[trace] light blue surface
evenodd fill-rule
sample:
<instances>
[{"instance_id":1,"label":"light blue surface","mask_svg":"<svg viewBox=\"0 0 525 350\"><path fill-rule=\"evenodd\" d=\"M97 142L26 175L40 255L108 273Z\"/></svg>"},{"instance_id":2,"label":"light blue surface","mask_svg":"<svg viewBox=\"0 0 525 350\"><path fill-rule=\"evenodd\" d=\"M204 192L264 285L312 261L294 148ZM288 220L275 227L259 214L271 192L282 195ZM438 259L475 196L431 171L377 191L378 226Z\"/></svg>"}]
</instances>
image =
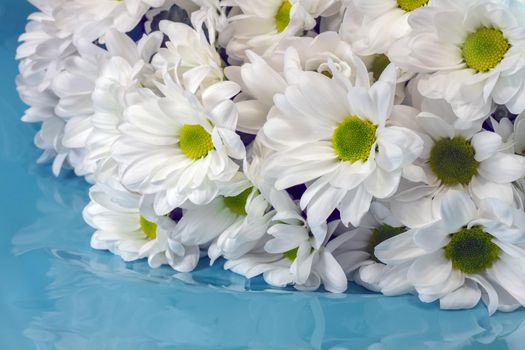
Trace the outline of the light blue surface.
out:
<instances>
[{"instance_id":1,"label":"light blue surface","mask_svg":"<svg viewBox=\"0 0 525 350\"><path fill-rule=\"evenodd\" d=\"M220 266L209 268L202 266L193 274L176 274L171 269L150 270L144 262L128 264L109 254L91 250L89 246L90 229L82 222L81 211L86 202L88 186L80 179L69 176L53 179L49 168L33 164L39 154L32 144L35 127L19 122L24 107L17 97L14 82L16 67L14 56L17 40L31 7L22 0L0 0L0 337L0 350L49 349L145 349L168 348L195 349L398 349L403 350L418 349L525 349L525 311L488 317L485 308L481 306L471 311L440 311L436 305L423 305L413 296L384 298L351 285L349 294L337 295L270 290L259 280L249 282L238 276L221 270Z\"/></svg>"}]
</instances>

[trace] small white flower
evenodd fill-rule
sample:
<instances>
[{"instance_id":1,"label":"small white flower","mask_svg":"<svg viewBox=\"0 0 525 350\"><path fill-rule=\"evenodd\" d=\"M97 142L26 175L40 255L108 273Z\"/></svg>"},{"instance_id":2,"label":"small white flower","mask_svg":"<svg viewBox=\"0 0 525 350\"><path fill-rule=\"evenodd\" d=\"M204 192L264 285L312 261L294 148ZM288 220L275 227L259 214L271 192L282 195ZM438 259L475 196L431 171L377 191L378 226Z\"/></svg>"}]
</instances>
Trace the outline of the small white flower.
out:
<instances>
[{"instance_id":1,"label":"small white flower","mask_svg":"<svg viewBox=\"0 0 525 350\"><path fill-rule=\"evenodd\" d=\"M357 54L365 56L387 53L392 44L410 33L411 28L408 22L409 16L428 4L430 0L354 0L350 1L340 28L340 33L344 39L351 43L353 49Z\"/></svg>"},{"instance_id":2,"label":"small white flower","mask_svg":"<svg viewBox=\"0 0 525 350\"><path fill-rule=\"evenodd\" d=\"M245 155L244 145L235 131L237 120L237 114L234 103L229 99L239 92L238 85L232 82L222 82L213 85L202 92L202 103L193 95L166 77L167 85L158 85L165 97L159 97L144 89L133 103L125 110L125 122L119 127L122 133L113 148L113 157L119 164L121 180L124 185L131 190L155 196L155 210L159 215L168 213L188 200L197 205L209 204L219 193L219 189L234 177L239 167L232 159L243 159Z\"/></svg>"},{"instance_id":3,"label":"small white flower","mask_svg":"<svg viewBox=\"0 0 525 350\"><path fill-rule=\"evenodd\" d=\"M113 56L103 65L97 79L91 96L93 104L93 114L88 117L87 121L88 125L74 130L78 133L89 133L84 142L87 150L89 159L96 162L96 178L103 181L116 173L116 163L111 155L112 146L120 134L119 126L124 120L124 112L129 103L134 98L134 94L141 87L153 87L154 69L149 63L151 56L157 52L162 40L162 33L156 33L146 35L136 44L129 39L116 32L111 32L106 35L108 44L114 42L117 49L112 50Z\"/></svg>"},{"instance_id":4,"label":"small white flower","mask_svg":"<svg viewBox=\"0 0 525 350\"><path fill-rule=\"evenodd\" d=\"M201 92L203 90L217 82L222 81L224 77L222 65L222 61L214 46L209 43L203 31L197 31L185 24L166 21L161 21L159 25L160 31L168 36L169 40L165 42L165 48L160 49L158 53L154 58L152 63L156 68L161 76L167 73L169 74L188 90L193 93Z\"/></svg>"},{"instance_id":5,"label":"small white flower","mask_svg":"<svg viewBox=\"0 0 525 350\"><path fill-rule=\"evenodd\" d=\"M312 29L316 24L316 18L320 16L329 16L337 13L341 5L340 0L305 0L301 1L295 0L229 0L224 1L224 5L233 7L229 14L229 23L221 34L221 44L225 47L230 58L241 61L245 59L245 50L251 50L260 55L273 48L282 38L299 35L302 31Z\"/></svg>"},{"instance_id":6,"label":"small white flower","mask_svg":"<svg viewBox=\"0 0 525 350\"><path fill-rule=\"evenodd\" d=\"M66 59L63 70L53 79L53 91L59 98L55 111L65 122L63 137L60 142L69 152L83 155L74 163L69 159L78 175L88 175L94 173L97 169L98 156L88 156L87 151L91 152L89 143L95 126L97 129L103 124L102 128L115 127L115 115L111 118L104 112L118 113L118 109L123 107L114 104L114 98L131 84L151 85L153 70L149 64L150 58L160 47L162 35L158 33L145 36L135 44L127 35L111 30L104 35L107 51L89 43L78 44L79 53ZM105 67L112 57L119 57L117 68L114 62L110 64L111 73ZM113 86L108 86L108 80L113 82ZM105 146L112 146L109 142Z\"/></svg>"},{"instance_id":7,"label":"small white flower","mask_svg":"<svg viewBox=\"0 0 525 350\"><path fill-rule=\"evenodd\" d=\"M408 279L414 286L421 300L425 302L432 302L439 299L441 308L450 309L473 308L482 298L492 315L496 310L511 311L525 304L525 277L523 267L525 263L525 213L510 206L496 199L485 199L478 208L464 192L448 191L441 204L440 218L424 227L414 229L385 241L376 247L375 254L382 261L389 265L397 265L415 258L408 271Z\"/></svg>"},{"instance_id":8,"label":"small white flower","mask_svg":"<svg viewBox=\"0 0 525 350\"><path fill-rule=\"evenodd\" d=\"M267 237L263 247L254 250L237 259L231 259L226 262L224 267L249 278L262 274L266 282L273 286L282 287L291 285L300 290L317 290L322 284L326 290L336 293L343 293L347 287L347 280L344 272L327 245L328 241L332 236L339 223L338 221L331 222L324 233L325 241L318 241L312 234L307 222L302 216L299 208L284 191L274 191L270 202L277 212L273 218L274 223L268 231L269 237Z\"/></svg>"},{"instance_id":9,"label":"small white flower","mask_svg":"<svg viewBox=\"0 0 525 350\"><path fill-rule=\"evenodd\" d=\"M428 6L422 8L410 15L409 22L413 29L410 34L393 45L388 54L392 61L407 71L426 74L419 83L418 87L422 94L431 98L445 99L449 102L460 119L467 121L479 120L490 113L493 102L504 105L513 113L517 114L525 110L525 32L523 28L523 11L518 5L506 0L455 1L430 1Z\"/></svg>"},{"instance_id":10,"label":"small white flower","mask_svg":"<svg viewBox=\"0 0 525 350\"><path fill-rule=\"evenodd\" d=\"M271 110L263 131L270 147L277 151L268 164L268 174L276 179L276 189L284 189L295 185L307 183L309 187L301 199L301 208L307 208L308 221L315 233L335 209L339 209L343 223L358 226L362 216L368 211L372 198L387 198L394 194L398 187L404 167L410 165L419 155L423 148L423 142L414 132L406 128L389 125L391 115L406 110L405 106L393 106L396 81L395 67L390 65L375 84L370 87L368 73L362 64L362 71L358 72L355 87L335 70L333 79L315 72L304 72L296 78L300 83L287 87L286 92L275 97L275 107Z\"/></svg>"},{"instance_id":11,"label":"small white flower","mask_svg":"<svg viewBox=\"0 0 525 350\"><path fill-rule=\"evenodd\" d=\"M60 7L57 14L60 26L74 32L75 41L81 41L86 40L92 42L102 37L110 30L116 30L122 33L126 33L132 30L136 26L151 7L159 7L163 5L166 0L68 0Z\"/></svg>"},{"instance_id":12,"label":"small white flower","mask_svg":"<svg viewBox=\"0 0 525 350\"><path fill-rule=\"evenodd\" d=\"M111 186L99 183L90 189L91 201L84 211L84 218L89 225L96 229L91 240L91 246L96 249L109 250L126 261L131 261L143 258L147 258L150 266L155 268L167 263L175 269L182 272L187 272L193 270L197 264L200 256L199 248L195 245L183 245L179 244L176 250L169 249L176 245L168 241L169 234L177 224L168 217L154 215L141 200L141 196L128 191L112 180Z\"/></svg>"}]
</instances>

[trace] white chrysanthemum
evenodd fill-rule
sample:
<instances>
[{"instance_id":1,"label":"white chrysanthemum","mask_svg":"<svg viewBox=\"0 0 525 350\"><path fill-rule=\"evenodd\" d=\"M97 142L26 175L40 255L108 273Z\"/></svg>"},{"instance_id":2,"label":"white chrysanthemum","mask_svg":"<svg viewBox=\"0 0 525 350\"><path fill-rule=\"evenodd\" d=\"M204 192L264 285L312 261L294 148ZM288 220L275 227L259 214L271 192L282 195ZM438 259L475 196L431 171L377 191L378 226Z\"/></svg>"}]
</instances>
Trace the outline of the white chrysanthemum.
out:
<instances>
[{"instance_id":1,"label":"white chrysanthemum","mask_svg":"<svg viewBox=\"0 0 525 350\"><path fill-rule=\"evenodd\" d=\"M412 230L385 241L376 247L376 256L382 261L388 264L399 264L414 258L408 272L408 279L414 286L421 300L425 302L432 302L439 299L441 307L447 309L471 308L477 305L481 297L492 315L496 310L511 311L525 304L525 244L525 213L495 199L485 199L478 208L465 192L449 191L441 203L441 214L439 219L421 228Z\"/></svg>"},{"instance_id":2,"label":"white chrysanthemum","mask_svg":"<svg viewBox=\"0 0 525 350\"><path fill-rule=\"evenodd\" d=\"M146 35L136 44L130 39L115 32L110 32L109 36L116 36L106 41L110 43L118 43L114 49L109 52L113 55L102 67L96 81L91 97L93 105L93 114L80 122L77 128L71 129L70 137L77 138L87 132L86 138L80 141L79 147L87 147L89 160L96 162L96 178L103 180L113 176L116 172L116 164L111 155L111 149L120 134L119 127L123 120L124 111L128 105L128 101L134 98L133 94L141 87L153 87L154 69L149 63L150 59L159 49L162 39L162 33L154 33L150 35Z\"/></svg>"},{"instance_id":3,"label":"white chrysanthemum","mask_svg":"<svg viewBox=\"0 0 525 350\"><path fill-rule=\"evenodd\" d=\"M62 70L53 80L53 91L60 98L55 108L57 115L64 119L65 123L61 144L68 152L81 154L74 163L70 160L78 175L88 175L93 173L97 170L96 158L88 157L86 150L88 142L93 130L93 115L96 109L104 110L110 108L111 96L120 92L115 89L101 98L100 94L93 96L97 80L101 74L108 74L108 71L103 69L112 57L120 57L123 61L117 71L110 73L117 79L122 81L118 84L127 84L133 75L140 77L139 83L149 86L153 70L149 65L150 57L159 49L162 39L162 35L157 33L144 37L135 44L127 35L111 30L104 36L107 50L102 49L90 43L78 44L79 53L66 59ZM111 123L111 119L105 117L104 123Z\"/></svg>"},{"instance_id":4,"label":"white chrysanthemum","mask_svg":"<svg viewBox=\"0 0 525 350\"><path fill-rule=\"evenodd\" d=\"M338 236L329 244L334 247L333 254L349 278L359 284L371 290L388 295L398 295L410 292L413 288L409 282L407 276L409 262L395 266L388 266L379 261L375 255L375 247L381 243L408 230L392 213L384 203L378 202L373 202L368 213L363 218L359 227Z\"/></svg>"},{"instance_id":5,"label":"white chrysanthemum","mask_svg":"<svg viewBox=\"0 0 525 350\"><path fill-rule=\"evenodd\" d=\"M159 97L144 89L139 97L125 112L125 121L120 127L122 134L113 147L113 156L119 165L122 183L131 190L155 196L155 209L159 215L168 213L174 208L179 207L187 200L198 205L210 203L219 193L219 189L234 177L239 167L232 159L243 159L245 155L244 145L235 131L237 120L237 112L231 98L239 92L239 86L232 82L222 82L211 86L202 92L202 103L193 95L166 77L166 85L158 85L165 97Z\"/></svg>"},{"instance_id":6,"label":"white chrysanthemum","mask_svg":"<svg viewBox=\"0 0 525 350\"><path fill-rule=\"evenodd\" d=\"M60 26L74 32L75 41L94 41L102 37L110 30L116 30L122 33L126 33L132 30L140 21L151 7L159 7L163 5L165 0L69 0L62 6L60 6L57 15Z\"/></svg>"},{"instance_id":7,"label":"white chrysanthemum","mask_svg":"<svg viewBox=\"0 0 525 350\"><path fill-rule=\"evenodd\" d=\"M301 71L315 71L329 76L333 75L330 69L336 69L354 84L357 79L367 79L363 76L358 77L357 72L364 73L363 64L353 53L349 45L334 32L324 32L314 38L306 37L291 37L283 39L265 59L250 51L246 52L247 62L240 66L230 66L225 68L225 73L227 77L241 85L241 93L235 99L239 114L239 130L256 135L266 121L268 113L274 104L273 97L279 93L283 93L288 85L296 83ZM384 55L375 57L365 57L364 63L370 72L369 76L372 81L377 80L390 62ZM398 75L396 93L396 101L403 101L406 81L412 76L397 70Z\"/></svg>"},{"instance_id":8,"label":"white chrysanthemum","mask_svg":"<svg viewBox=\"0 0 525 350\"><path fill-rule=\"evenodd\" d=\"M325 241L320 241L315 238L302 215L300 210L285 191L274 191L270 201L277 213L273 218L273 224L268 231L269 237L265 238L266 242L263 247L254 250L237 259L228 260L223 267L249 278L255 277L262 274L266 282L273 286L282 287L291 285L300 290L317 290L322 284L327 291L338 293L344 292L347 287L346 275L332 254L329 241L340 222L336 221L329 224L324 233Z\"/></svg>"},{"instance_id":9,"label":"white chrysanthemum","mask_svg":"<svg viewBox=\"0 0 525 350\"><path fill-rule=\"evenodd\" d=\"M62 1L48 2L33 1L34 5L38 7L42 12L33 13L29 17L29 22L26 28L26 32L20 36L21 43L17 50L16 58L21 61L19 65L19 74L16 81L19 94L22 100L29 106L21 120L28 122L42 122L41 130L35 135L35 145L44 151L38 162L40 163L53 160L52 170L54 174L58 175L63 165L70 168L70 160L74 161L76 155L72 155L61 143L64 130L64 121L56 115L55 108L58 103L58 98L51 88L52 81L58 72L62 69L65 60L76 52L71 39L71 33L62 31L57 25L53 14L58 6L62 5Z\"/></svg>"},{"instance_id":10,"label":"white chrysanthemum","mask_svg":"<svg viewBox=\"0 0 525 350\"><path fill-rule=\"evenodd\" d=\"M364 56L387 53L392 44L410 33L411 28L408 22L409 16L420 8L428 4L430 0L353 0L350 1L340 28L340 33L344 39L351 43L353 50L358 54Z\"/></svg>"},{"instance_id":11,"label":"white chrysanthemum","mask_svg":"<svg viewBox=\"0 0 525 350\"><path fill-rule=\"evenodd\" d=\"M141 203L141 196L126 190L117 184L107 185L99 183L90 189L91 201L84 211L84 218L89 225L96 229L91 240L91 246L96 249L109 250L113 253L120 256L126 261L131 261L143 258L147 258L150 266L154 268L164 264L168 264L177 271L186 272L193 270L197 264L200 256L199 246L193 245L184 245L169 241L169 234L176 227L176 223L168 217L154 215L151 210L147 210L145 203Z\"/></svg>"},{"instance_id":12,"label":"white chrysanthemum","mask_svg":"<svg viewBox=\"0 0 525 350\"><path fill-rule=\"evenodd\" d=\"M224 79L224 75L222 65L222 61L214 46L209 43L203 31L197 31L186 24L167 21L161 21L159 26L161 32L168 36L169 40L165 44L166 47L159 50L158 54L153 59L153 64L161 75L168 73L190 92L194 93L201 92L208 87Z\"/></svg>"},{"instance_id":13,"label":"white chrysanthemum","mask_svg":"<svg viewBox=\"0 0 525 350\"><path fill-rule=\"evenodd\" d=\"M253 250L260 250L269 238L266 234L275 213L270 201L277 195L270 181L262 176L261 169L264 165L269 151L256 139L251 145L249 154L244 163L243 170L245 181L250 187L234 197L223 197L221 201L230 209L227 215L237 214L235 223L224 230L210 246L208 253L212 262L221 255L227 259L236 259Z\"/></svg>"},{"instance_id":14,"label":"white chrysanthemum","mask_svg":"<svg viewBox=\"0 0 525 350\"><path fill-rule=\"evenodd\" d=\"M434 215L438 214L441 200L449 190L460 190L470 194L478 204L483 198L497 198L510 204L515 202L515 190L512 183L525 175L525 158L510 151L513 147L497 133L481 129L481 122L472 123L469 128L461 129L453 127L460 122L446 101L426 99L421 106L422 111L418 116L406 115L400 124L417 132L424 141L424 150L419 158L412 166L405 169L405 177L418 184L400 192L396 197L397 202L393 209L405 224L411 221L411 226L418 226L426 223L429 217L423 214L429 207ZM420 213L421 222L413 221L415 213Z\"/></svg>"},{"instance_id":15,"label":"white chrysanthemum","mask_svg":"<svg viewBox=\"0 0 525 350\"><path fill-rule=\"evenodd\" d=\"M343 223L358 226L361 217L368 211L372 198L387 198L394 194L398 187L404 166L411 164L421 153L424 142L410 129L390 125L390 116L400 113L406 113L407 106L393 106L396 81L395 67L390 65L375 84L370 87L367 70L361 65L363 71L358 72L355 86L351 85L347 78L335 71L332 79L318 73L304 72L297 77L298 84L289 86L284 94L275 96L275 107L271 110L263 130L270 147L278 151L268 163L268 174L276 179L277 190L305 183L310 184L301 199L301 208L307 208L308 221L315 233L335 209L339 209Z\"/></svg>"},{"instance_id":16,"label":"white chrysanthemum","mask_svg":"<svg viewBox=\"0 0 525 350\"><path fill-rule=\"evenodd\" d=\"M512 113L521 113L525 108L525 32L523 28L523 11L509 1L503 0L455 1L431 1L429 5L416 11L410 16L409 21L413 29L410 35L394 44L389 52L389 57L402 68L410 72L427 73L418 84L419 91L427 97L447 100L461 120L470 121L480 119L490 113L493 102L507 106Z\"/></svg>"},{"instance_id":17,"label":"white chrysanthemum","mask_svg":"<svg viewBox=\"0 0 525 350\"><path fill-rule=\"evenodd\" d=\"M337 13L341 5L341 0L306 0L302 1L294 0L226 0L223 5L233 7L229 14L229 23L222 33L220 38L222 46L226 47L227 54L234 60L245 60L245 50L251 50L261 55L278 44L281 39L292 36L301 35L304 30L312 29L316 24L316 19L321 16L329 16Z\"/></svg>"}]
</instances>

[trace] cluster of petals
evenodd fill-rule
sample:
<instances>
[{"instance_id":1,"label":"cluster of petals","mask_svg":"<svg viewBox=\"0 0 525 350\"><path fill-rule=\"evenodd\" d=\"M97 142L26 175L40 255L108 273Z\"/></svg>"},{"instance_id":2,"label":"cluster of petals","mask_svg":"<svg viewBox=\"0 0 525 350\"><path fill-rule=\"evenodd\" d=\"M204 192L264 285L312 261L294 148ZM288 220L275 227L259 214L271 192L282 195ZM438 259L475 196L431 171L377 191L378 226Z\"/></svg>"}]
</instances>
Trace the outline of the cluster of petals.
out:
<instances>
[{"instance_id":1,"label":"cluster of petals","mask_svg":"<svg viewBox=\"0 0 525 350\"><path fill-rule=\"evenodd\" d=\"M191 272L203 259L249 278L260 276L273 287L346 292L349 281L388 296L412 293L425 303L436 302L444 309L472 308L482 301L490 312L511 311L525 305L525 5L510 0L30 0L39 11L31 15L16 56L20 61L17 88L28 108L22 121L41 124L34 143L44 151L38 162L50 162L55 175L68 168L92 184L83 217L94 230L90 246L116 254L126 261L145 259L153 269L166 264L178 272Z\"/></svg>"}]
</instances>

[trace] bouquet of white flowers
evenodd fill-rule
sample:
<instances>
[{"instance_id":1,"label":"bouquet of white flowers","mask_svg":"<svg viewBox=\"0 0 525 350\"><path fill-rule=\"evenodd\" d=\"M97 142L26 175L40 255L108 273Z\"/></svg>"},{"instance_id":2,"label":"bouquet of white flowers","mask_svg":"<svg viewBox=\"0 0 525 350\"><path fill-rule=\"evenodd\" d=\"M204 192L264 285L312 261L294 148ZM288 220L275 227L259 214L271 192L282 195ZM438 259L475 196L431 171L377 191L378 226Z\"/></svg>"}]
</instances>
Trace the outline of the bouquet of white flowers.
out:
<instances>
[{"instance_id":1,"label":"bouquet of white flowers","mask_svg":"<svg viewBox=\"0 0 525 350\"><path fill-rule=\"evenodd\" d=\"M482 299L490 313L513 310L525 304L525 4L513 0L29 0L40 10L31 16L17 53L21 68L17 83L20 96L29 107L22 121L42 123L34 143L44 151L38 162L52 161L52 171L57 175L66 167L93 184L83 218L94 228L91 247L110 251L128 261L146 258L152 268L167 264L179 272L193 271L201 257L208 256L211 264L221 257L226 268L249 278L260 275L272 286L344 293L349 280L388 296L414 292L422 302L438 301L443 309L473 308Z\"/></svg>"}]
</instances>

